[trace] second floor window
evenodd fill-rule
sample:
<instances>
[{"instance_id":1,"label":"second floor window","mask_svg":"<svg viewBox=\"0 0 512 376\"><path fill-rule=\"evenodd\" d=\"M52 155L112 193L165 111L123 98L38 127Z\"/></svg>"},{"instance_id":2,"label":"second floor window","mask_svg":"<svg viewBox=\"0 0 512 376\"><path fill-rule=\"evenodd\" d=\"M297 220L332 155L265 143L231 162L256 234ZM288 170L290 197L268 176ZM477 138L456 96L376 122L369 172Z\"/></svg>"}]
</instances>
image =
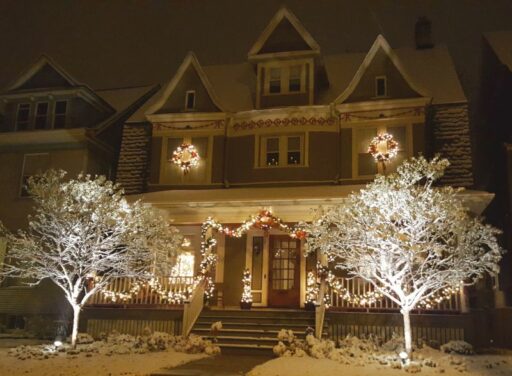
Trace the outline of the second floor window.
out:
<instances>
[{"instance_id":1,"label":"second floor window","mask_svg":"<svg viewBox=\"0 0 512 376\"><path fill-rule=\"evenodd\" d=\"M18 105L16 120L16 130L21 131L26 130L29 128L30 120L30 111L31 105L28 103L22 103Z\"/></svg>"},{"instance_id":2,"label":"second floor window","mask_svg":"<svg viewBox=\"0 0 512 376\"><path fill-rule=\"evenodd\" d=\"M375 96L378 97L387 97L387 80L386 76L377 76L375 79Z\"/></svg>"},{"instance_id":3,"label":"second floor window","mask_svg":"<svg viewBox=\"0 0 512 376\"><path fill-rule=\"evenodd\" d=\"M269 83L268 92L273 94L282 92L281 91L281 69L279 68L272 68L270 69L269 78Z\"/></svg>"},{"instance_id":4,"label":"second floor window","mask_svg":"<svg viewBox=\"0 0 512 376\"><path fill-rule=\"evenodd\" d=\"M49 106L48 102L38 102L36 108L35 121L34 128L37 129L45 129L47 125L48 113Z\"/></svg>"},{"instance_id":5,"label":"second floor window","mask_svg":"<svg viewBox=\"0 0 512 376\"><path fill-rule=\"evenodd\" d=\"M262 136L260 140L260 167L276 167L303 166L305 163L304 152L305 148L304 143L304 135L281 135L279 136Z\"/></svg>"},{"instance_id":6,"label":"second floor window","mask_svg":"<svg viewBox=\"0 0 512 376\"><path fill-rule=\"evenodd\" d=\"M65 101L56 101L55 104L54 111L53 128L57 129L61 129L66 127L67 102Z\"/></svg>"},{"instance_id":7,"label":"second floor window","mask_svg":"<svg viewBox=\"0 0 512 376\"><path fill-rule=\"evenodd\" d=\"M293 65L287 65L276 67L268 67L265 72L264 94L268 95L279 94L290 94L301 93L305 91L305 64L297 64Z\"/></svg>"},{"instance_id":8,"label":"second floor window","mask_svg":"<svg viewBox=\"0 0 512 376\"><path fill-rule=\"evenodd\" d=\"M289 82L288 89L289 87L289 92L300 92L301 90L301 80L302 70L300 65L295 65L297 66L291 66L289 70Z\"/></svg>"}]
</instances>

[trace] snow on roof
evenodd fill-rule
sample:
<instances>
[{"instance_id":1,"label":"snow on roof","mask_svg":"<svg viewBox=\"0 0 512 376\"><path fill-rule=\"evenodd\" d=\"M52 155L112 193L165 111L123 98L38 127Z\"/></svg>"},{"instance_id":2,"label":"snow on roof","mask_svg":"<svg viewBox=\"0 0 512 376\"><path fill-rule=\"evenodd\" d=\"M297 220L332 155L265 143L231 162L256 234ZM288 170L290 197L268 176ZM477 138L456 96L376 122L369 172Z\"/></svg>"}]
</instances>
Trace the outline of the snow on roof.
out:
<instances>
[{"instance_id":1,"label":"snow on roof","mask_svg":"<svg viewBox=\"0 0 512 376\"><path fill-rule=\"evenodd\" d=\"M496 31L484 33L484 36L487 40L502 64L507 65L508 69L512 71L512 31Z\"/></svg>"},{"instance_id":2,"label":"snow on roof","mask_svg":"<svg viewBox=\"0 0 512 376\"><path fill-rule=\"evenodd\" d=\"M430 49L419 50L412 48L404 48L392 49L411 78L420 87L425 88L432 97L434 104L442 104L466 102L466 98L457 75L451 56L445 46L437 46ZM202 67L220 101L229 112L246 111L254 109L256 87L256 74L253 66L249 62L245 63L220 65L208 65ZM318 92L315 104L330 104L347 88L365 58L366 53L345 53L347 54L325 55L323 59L329 82L329 87ZM162 95L164 91L160 90L143 106L136 111L128 121L133 122L146 121L145 114L148 110Z\"/></svg>"},{"instance_id":3,"label":"snow on roof","mask_svg":"<svg viewBox=\"0 0 512 376\"><path fill-rule=\"evenodd\" d=\"M101 89L95 91L96 94L112 106L118 113L124 111L128 107L138 100L144 95L150 91L156 85L149 85L145 86L123 88Z\"/></svg>"}]
</instances>

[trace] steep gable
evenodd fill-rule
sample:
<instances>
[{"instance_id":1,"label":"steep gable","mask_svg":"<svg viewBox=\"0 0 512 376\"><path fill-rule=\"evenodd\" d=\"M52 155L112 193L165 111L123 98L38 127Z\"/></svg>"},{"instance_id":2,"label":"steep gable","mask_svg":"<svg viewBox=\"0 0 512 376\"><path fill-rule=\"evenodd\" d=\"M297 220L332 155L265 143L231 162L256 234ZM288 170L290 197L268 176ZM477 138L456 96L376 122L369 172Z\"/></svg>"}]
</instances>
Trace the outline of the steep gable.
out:
<instances>
[{"instance_id":1,"label":"steep gable","mask_svg":"<svg viewBox=\"0 0 512 376\"><path fill-rule=\"evenodd\" d=\"M80 85L73 78L52 60L46 56L42 56L38 61L16 79L14 83L7 88L7 91L30 90L57 88L68 88Z\"/></svg>"},{"instance_id":2,"label":"steep gable","mask_svg":"<svg viewBox=\"0 0 512 376\"><path fill-rule=\"evenodd\" d=\"M224 112L223 108L220 103L207 76L193 53L189 53L186 57L173 78L165 88L160 98L150 107L146 113L147 115L173 113L192 112ZM189 91L193 91L195 96L195 104L193 109L186 109L185 104L186 96Z\"/></svg>"},{"instance_id":3,"label":"steep gable","mask_svg":"<svg viewBox=\"0 0 512 376\"><path fill-rule=\"evenodd\" d=\"M335 102L337 103L356 102L377 99L398 99L424 97L430 97L426 90L418 86L410 77L397 56L393 51L383 36L379 35L361 64L350 83L341 95L339 95ZM381 98L376 98L375 86L377 77L385 77L387 94Z\"/></svg>"},{"instance_id":4,"label":"steep gable","mask_svg":"<svg viewBox=\"0 0 512 376\"><path fill-rule=\"evenodd\" d=\"M271 53L305 51L319 53L320 49L318 44L296 17L293 13L286 8L282 8L277 12L251 48L249 52L249 56Z\"/></svg>"}]
</instances>

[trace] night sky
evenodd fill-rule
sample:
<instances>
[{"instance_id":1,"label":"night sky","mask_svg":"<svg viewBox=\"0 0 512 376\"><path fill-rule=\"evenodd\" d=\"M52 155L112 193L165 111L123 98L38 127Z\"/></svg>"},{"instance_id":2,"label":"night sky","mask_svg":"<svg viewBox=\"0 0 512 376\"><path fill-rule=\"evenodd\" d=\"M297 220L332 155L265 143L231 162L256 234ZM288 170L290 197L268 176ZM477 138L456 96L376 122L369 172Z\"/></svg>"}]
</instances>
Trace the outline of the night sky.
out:
<instances>
[{"instance_id":1,"label":"night sky","mask_svg":"<svg viewBox=\"0 0 512 376\"><path fill-rule=\"evenodd\" d=\"M463 86L470 103L478 98L482 36L482 32L497 30L512 30L512 0L359 0L355 1L339 0L158 0L153 1L131 0L84 0L80 1L64 0L0 0L0 44L2 51L0 62L0 88L7 85L43 53L48 54L76 78L94 88L126 87L168 82L187 51L194 50L202 64L215 64L245 61L248 50L279 7L286 4L297 16L320 45L324 54L368 51L377 34L382 33L393 47L412 46L414 25L418 16L427 15L432 21L434 43L447 45L454 59ZM472 128L479 121L472 112Z\"/></svg>"}]
</instances>

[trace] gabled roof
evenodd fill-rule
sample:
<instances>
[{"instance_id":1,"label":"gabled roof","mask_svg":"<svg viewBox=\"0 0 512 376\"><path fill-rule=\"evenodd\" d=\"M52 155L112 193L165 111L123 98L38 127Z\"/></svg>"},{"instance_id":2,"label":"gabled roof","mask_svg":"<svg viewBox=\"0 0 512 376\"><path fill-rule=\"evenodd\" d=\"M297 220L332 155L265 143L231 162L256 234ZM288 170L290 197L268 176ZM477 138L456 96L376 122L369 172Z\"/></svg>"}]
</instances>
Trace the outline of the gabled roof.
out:
<instances>
[{"instance_id":1,"label":"gabled roof","mask_svg":"<svg viewBox=\"0 0 512 376\"><path fill-rule=\"evenodd\" d=\"M52 59L48 56L42 54L37 61L26 70L17 77L14 82L9 85L4 91L12 91L17 89L33 77L42 69L47 65L66 81L69 85L73 87L78 86L84 86L78 82L68 73L59 65Z\"/></svg>"},{"instance_id":2,"label":"gabled roof","mask_svg":"<svg viewBox=\"0 0 512 376\"><path fill-rule=\"evenodd\" d=\"M220 111L225 112L224 108L221 104L219 99L214 90L206 74L200 64L197 58L193 52L189 52L178 69L176 73L169 83L164 88L158 100L147 109L146 115L150 115L156 113L166 102L166 101L173 92L185 73L190 66L194 68L212 101Z\"/></svg>"},{"instance_id":3,"label":"gabled roof","mask_svg":"<svg viewBox=\"0 0 512 376\"><path fill-rule=\"evenodd\" d=\"M336 103L342 103L353 93L367 69L369 67L379 50L383 50L408 84L413 91L423 97L429 97L431 96L428 91L416 84L405 69L402 63L383 36L379 34L349 84L346 88L335 100Z\"/></svg>"},{"instance_id":4,"label":"gabled roof","mask_svg":"<svg viewBox=\"0 0 512 376\"><path fill-rule=\"evenodd\" d=\"M249 51L248 56L250 57L259 54L267 41L282 22L288 21L303 40L312 52L320 53L320 46L293 13L285 7L282 7L273 17L269 23L260 35Z\"/></svg>"},{"instance_id":5,"label":"gabled roof","mask_svg":"<svg viewBox=\"0 0 512 376\"><path fill-rule=\"evenodd\" d=\"M489 44L499 60L503 65L507 66L510 71L512 71L512 31L497 31L491 32L484 33L484 36L487 40Z\"/></svg>"}]
</instances>

